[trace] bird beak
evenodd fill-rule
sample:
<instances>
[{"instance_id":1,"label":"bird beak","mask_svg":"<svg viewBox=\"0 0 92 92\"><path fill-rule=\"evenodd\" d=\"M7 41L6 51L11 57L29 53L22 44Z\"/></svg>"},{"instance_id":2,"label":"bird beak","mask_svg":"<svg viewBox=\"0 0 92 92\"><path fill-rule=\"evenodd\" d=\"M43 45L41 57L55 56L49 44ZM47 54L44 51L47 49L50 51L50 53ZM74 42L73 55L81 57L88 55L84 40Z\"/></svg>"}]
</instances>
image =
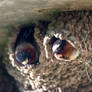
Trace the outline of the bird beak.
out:
<instances>
[{"instance_id":1,"label":"bird beak","mask_svg":"<svg viewBox=\"0 0 92 92\"><path fill-rule=\"evenodd\" d=\"M26 65L28 63L28 59L27 59L21 63L24 65Z\"/></svg>"},{"instance_id":2,"label":"bird beak","mask_svg":"<svg viewBox=\"0 0 92 92\"><path fill-rule=\"evenodd\" d=\"M62 54L54 54L54 55L58 60L62 60Z\"/></svg>"}]
</instances>

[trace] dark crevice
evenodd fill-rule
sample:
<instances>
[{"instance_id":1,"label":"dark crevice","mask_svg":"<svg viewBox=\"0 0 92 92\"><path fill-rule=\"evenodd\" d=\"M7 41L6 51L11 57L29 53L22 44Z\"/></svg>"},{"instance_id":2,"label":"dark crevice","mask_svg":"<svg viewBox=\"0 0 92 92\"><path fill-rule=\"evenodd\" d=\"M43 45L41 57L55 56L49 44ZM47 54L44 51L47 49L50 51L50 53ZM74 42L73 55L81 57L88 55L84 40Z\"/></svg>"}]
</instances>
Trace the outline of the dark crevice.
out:
<instances>
[{"instance_id":1,"label":"dark crevice","mask_svg":"<svg viewBox=\"0 0 92 92\"><path fill-rule=\"evenodd\" d=\"M22 25L24 26L20 27L19 34L17 36L16 42L15 43L14 48L15 50L16 46L24 42L27 42L33 44L35 39L34 38L34 29L35 25L33 23L30 27L30 25Z\"/></svg>"}]
</instances>

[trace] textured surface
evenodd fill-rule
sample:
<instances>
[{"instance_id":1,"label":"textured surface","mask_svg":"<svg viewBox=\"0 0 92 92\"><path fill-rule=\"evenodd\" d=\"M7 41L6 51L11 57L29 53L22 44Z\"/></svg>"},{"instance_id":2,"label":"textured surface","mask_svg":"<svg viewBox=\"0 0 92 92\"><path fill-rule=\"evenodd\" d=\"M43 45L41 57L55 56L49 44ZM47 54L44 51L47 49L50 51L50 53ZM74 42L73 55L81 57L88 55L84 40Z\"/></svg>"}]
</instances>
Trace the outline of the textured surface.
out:
<instances>
[{"instance_id":1,"label":"textured surface","mask_svg":"<svg viewBox=\"0 0 92 92\"><path fill-rule=\"evenodd\" d=\"M15 87L17 92L18 92L17 88L15 84L14 77L21 85L19 85L21 92L26 91L24 92L28 92L33 89L28 85L26 85L27 89L23 89L25 88L23 86L27 84L24 80L27 80L27 76L31 76L32 74L29 75L29 71L25 70L24 76L20 74L24 71L19 71L11 65L7 55L8 51L8 45L9 45L8 41L15 40L13 37L15 33L18 34L15 32L15 28L19 28L16 26L23 24L30 24L30 22L36 20L37 18L37 21L35 22L36 26L35 30L36 30L35 34L35 38L39 45L42 51L41 52L41 58L40 56L41 65L35 69L34 68L35 77L38 76L34 82L38 82L39 81L39 77L38 75L46 81L44 81L39 82L41 83L39 87L46 90L46 89L43 85L43 88L42 85L46 83L47 89L53 91L53 90L57 92L63 90L65 91L63 92L91 92L92 90L92 78L91 80L92 74L92 67L91 69L92 63L92 45L90 45L92 42L92 37L89 35L92 35L92 14L91 10L88 14L88 12L84 13L82 10L81 13L75 12L64 12L58 13L56 12L52 13L53 8L54 9L61 10L79 10L83 9L90 10L92 9L92 0L43 0L0 0L0 53L3 58L2 60L5 65L2 65L1 59L0 62L0 86L0 92L5 92L6 90L10 92L14 92L15 90L14 91ZM69 30L69 31L72 30L72 35L74 35L81 44L82 47L80 49L82 48L83 50L81 58L76 60L73 62L65 62L59 63L56 59L55 61L57 62L50 62L52 61L46 59L43 44L43 40L45 35L52 31L46 29L53 27L54 26L56 26L56 30L61 28ZM87 48L87 53L86 53L84 44L86 43L88 50ZM14 78L12 78L7 72L8 71ZM85 67L85 63L87 60L87 67ZM50 52L49 54L52 59L52 55ZM56 90L52 88L57 87ZM46 15L46 12L50 13ZM32 83L31 79L29 83ZM38 19L42 19L40 20L38 22ZM86 36L85 36L87 33L87 39ZM50 23L49 27L48 23Z\"/></svg>"},{"instance_id":2,"label":"textured surface","mask_svg":"<svg viewBox=\"0 0 92 92\"><path fill-rule=\"evenodd\" d=\"M32 66L34 67L24 68L20 67L15 64L11 64L18 69L20 74L21 74L21 78L20 76L19 79L17 79L18 75L14 76L16 75L12 73L13 76L25 86L24 91L25 92L27 91L28 92L31 90L39 89L40 91L37 92L41 92L42 90L46 91L47 90L53 90L53 88L55 88L59 90L64 90L65 92L69 92L66 90L70 90L72 92L71 89L72 90L75 92L82 92L82 89L84 92L88 92L92 91L91 83L92 81L91 76L92 78L92 67L91 69L92 61L91 63L92 57L92 44L89 43L92 43L92 39L91 35L92 29L91 24L92 26L92 12L90 11L73 11L71 12L58 12L60 13L54 12L52 15L54 14L54 17L50 15L48 20L47 21L45 16L45 20L38 20L34 23L36 23L34 35L35 39L34 41L36 41L40 48L41 53L40 58L40 64L36 67ZM63 61L65 60L60 61L56 60L53 56L51 49L51 45L50 42L46 41L48 42L46 44L49 58L47 60L43 44L44 40L44 37L47 36L51 39L54 35L55 34L64 34L61 36L65 39L66 39L70 40L74 42L76 47L78 48L80 52L80 56L76 59L72 61ZM11 38L16 38L17 34L17 32L16 31L16 36L12 35ZM12 39L11 39L10 41L17 41ZM24 34L27 35L27 33ZM11 47L13 45L12 43ZM26 88L27 89L26 91L25 89ZM10 72L12 72L11 70ZM24 79L23 77L24 75ZM22 81L23 80L25 81Z\"/></svg>"}]
</instances>

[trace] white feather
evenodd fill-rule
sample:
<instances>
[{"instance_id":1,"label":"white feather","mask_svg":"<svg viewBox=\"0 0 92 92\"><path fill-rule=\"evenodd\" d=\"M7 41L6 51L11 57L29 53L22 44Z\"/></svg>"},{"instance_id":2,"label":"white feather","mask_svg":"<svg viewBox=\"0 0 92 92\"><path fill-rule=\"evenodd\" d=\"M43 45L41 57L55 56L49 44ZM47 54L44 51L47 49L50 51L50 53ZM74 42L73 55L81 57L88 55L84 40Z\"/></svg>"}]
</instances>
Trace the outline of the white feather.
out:
<instances>
[{"instance_id":1,"label":"white feather","mask_svg":"<svg viewBox=\"0 0 92 92\"><path fill-rule=\"evenodd\" d=\"M57 51L55 50L61 45L59 44L54 44L56 45L53 45L52 50L53 52Z\"/></svg>"}]
</instances>

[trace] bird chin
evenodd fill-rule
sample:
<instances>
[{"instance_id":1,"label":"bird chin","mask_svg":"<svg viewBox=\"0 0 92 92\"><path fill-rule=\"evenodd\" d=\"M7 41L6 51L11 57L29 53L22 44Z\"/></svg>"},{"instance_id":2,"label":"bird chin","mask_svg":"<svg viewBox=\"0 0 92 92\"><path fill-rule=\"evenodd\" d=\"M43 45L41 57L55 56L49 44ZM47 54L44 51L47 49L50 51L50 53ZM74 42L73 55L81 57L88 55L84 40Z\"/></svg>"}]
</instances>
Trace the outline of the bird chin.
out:
<instances>
[{"instance_id":1,"label":"bird chin","mask_svg":"<svg viewBox=\"0 0 92 92\"><path fill-rule=\"evenodd\" d=\"M56 59L61 61L62 60L63 60L62 56L63 55L59 56L55 53L54 55Z\"/></svg>"}]
</instances>

